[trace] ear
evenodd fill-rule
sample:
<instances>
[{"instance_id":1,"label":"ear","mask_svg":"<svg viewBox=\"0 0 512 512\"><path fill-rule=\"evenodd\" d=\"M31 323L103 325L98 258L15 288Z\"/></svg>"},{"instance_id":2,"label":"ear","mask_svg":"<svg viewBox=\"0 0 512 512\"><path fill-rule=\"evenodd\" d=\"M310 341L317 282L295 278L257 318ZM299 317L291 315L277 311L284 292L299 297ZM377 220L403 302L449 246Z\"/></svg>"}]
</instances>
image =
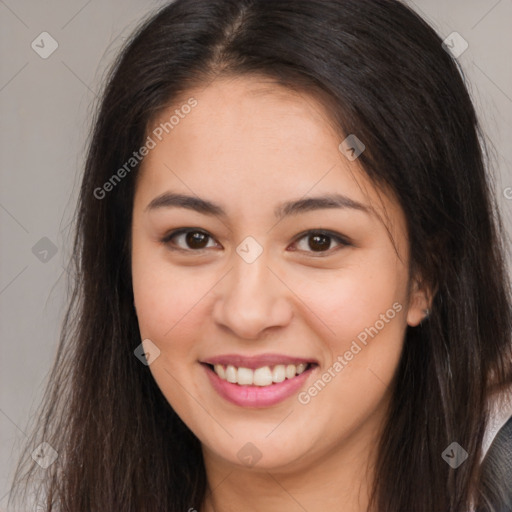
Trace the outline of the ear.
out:
<instances>
[{"instance_id":1,"label":"ear","mask_svg":"<svg viewBox=\"0 0 512 512\"><path fill-rule=\"evenodd\" d=\"M407 313L407 322L409 326L414 327L419 325L423 320L427 318L432 306L432 292L428 286L418 278L414 278L411 282L410 296L409 305Z\"/></svg>"}]
</instances>

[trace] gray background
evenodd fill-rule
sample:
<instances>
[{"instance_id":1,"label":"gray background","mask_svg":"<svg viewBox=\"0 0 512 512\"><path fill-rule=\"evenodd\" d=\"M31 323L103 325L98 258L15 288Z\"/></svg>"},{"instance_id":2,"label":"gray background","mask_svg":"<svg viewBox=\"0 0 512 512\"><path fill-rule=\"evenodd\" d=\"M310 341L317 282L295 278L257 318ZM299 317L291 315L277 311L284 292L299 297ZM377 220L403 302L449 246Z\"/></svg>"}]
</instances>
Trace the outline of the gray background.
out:
<instances>
[{"instance_id":1,"label":"gray background","mask_svg":"<svg viewBox=\"0 0 512 512\"><path fill-rule=\"evenodd\" d=\"M0 510L5 510L8 490L17 454L26 437L26 425L39 403L43 386L52 364L67 300L66 265L70 251L71 234L67 228L75 206L91 116L103 74L118 50L141 18L166 2L145 0L71 0L20 0L0 0L1 65L0 69L1 143L0 234L1 238L0 267L1 352L0 361ZM512 233L512 192L506 199L505 190L512 185L512 132L512 60L510 54L512 39L512 0L416 0L409 3L429 21L443 38L456 31L469 43L468 49L458 58L470 82L470 90L485 130L494 148L491 155L496 172L496 184L508 233ZM45 60L31 48L31 43L45 30L58 42L58 49ZM48 244L46 236L57 249L57 254L38 252L37 248Z\"/></svg>"}]
</instances>

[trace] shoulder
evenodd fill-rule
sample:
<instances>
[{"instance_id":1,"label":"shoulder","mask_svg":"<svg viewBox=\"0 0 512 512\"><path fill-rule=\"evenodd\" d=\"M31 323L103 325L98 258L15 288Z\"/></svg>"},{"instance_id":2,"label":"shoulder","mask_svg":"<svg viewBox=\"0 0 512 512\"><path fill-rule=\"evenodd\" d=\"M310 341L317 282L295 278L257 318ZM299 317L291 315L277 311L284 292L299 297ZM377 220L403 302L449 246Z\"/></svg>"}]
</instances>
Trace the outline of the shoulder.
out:
<instances>
[{"instance_id":1,"label":"shoulder","mask_svg":"<svg viewBox=\"0 0 512 512\"><path fill-rule=\"evenodd\" d=\"M493 401L490 408L490 416L486 431L484 435L483 444L483 451L482 458L484 458L487 454L496 437L500 431L507 423L512 416L512 388L508 392L500 394L498 398Z\"/></svg>"},{"instance_id":2,"label":"shoulder","mask_svg":"<svg viewBox=\"0 0 512 512\"><path fill-rule=\"evenodd\" d=\"M484 455L481 463L482 469L481 490L486 502L494 507L497 512L512 512L512 506L512 394L500 398L498 405L493 407L491 416L486 434L484 438Z\"/></svg>"}]
</instances>

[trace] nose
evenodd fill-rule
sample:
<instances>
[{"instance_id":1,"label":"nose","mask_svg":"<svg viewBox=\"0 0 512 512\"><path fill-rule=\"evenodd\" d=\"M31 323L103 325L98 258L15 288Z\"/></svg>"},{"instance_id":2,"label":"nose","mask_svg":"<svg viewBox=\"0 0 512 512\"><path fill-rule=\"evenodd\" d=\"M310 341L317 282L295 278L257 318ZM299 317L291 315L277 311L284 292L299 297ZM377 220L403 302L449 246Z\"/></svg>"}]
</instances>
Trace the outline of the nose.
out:
<instances>
[{"instance_id":1,"label":"nose","mask_svg":"<svg viewBox=\"0 0 512 512\"><path fill-rule=\"evenodd\" d=\"M235 253L233 268L215 289L216 293L215 302L213 309L213 319L222 329L231 331L236 338L251 339L260 338L265 331L284 327L290 323L293 313L290 290L277 275L278 271L270 266L264 253L252 263L248 263Z\"/></svg>"}]
</instances>

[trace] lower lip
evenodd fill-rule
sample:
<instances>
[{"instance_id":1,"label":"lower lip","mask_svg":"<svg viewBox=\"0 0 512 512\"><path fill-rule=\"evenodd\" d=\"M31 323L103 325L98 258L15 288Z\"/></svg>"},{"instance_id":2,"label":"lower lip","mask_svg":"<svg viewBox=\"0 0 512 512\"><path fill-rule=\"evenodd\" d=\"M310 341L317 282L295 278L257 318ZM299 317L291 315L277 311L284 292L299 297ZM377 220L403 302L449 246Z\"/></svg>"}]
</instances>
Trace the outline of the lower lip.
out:
<instances>
[{"instance_id":1,"label":"lower lip","mask_svg":"<svg viewBox=\"0 0 512 512\"><path fill-rule=\"evenodd\" d=\"M220 378L208 365L201 363L204 368L213 387L223 398L236 405L243 407L264 407L271 406L285 400L297 392L304 384L308 377L316 370L317 365L312 366L302 373L291 379L285 379L282 383L277 383L267 386L242 385L234 384Z\"/></svg>"}]
</instances>

